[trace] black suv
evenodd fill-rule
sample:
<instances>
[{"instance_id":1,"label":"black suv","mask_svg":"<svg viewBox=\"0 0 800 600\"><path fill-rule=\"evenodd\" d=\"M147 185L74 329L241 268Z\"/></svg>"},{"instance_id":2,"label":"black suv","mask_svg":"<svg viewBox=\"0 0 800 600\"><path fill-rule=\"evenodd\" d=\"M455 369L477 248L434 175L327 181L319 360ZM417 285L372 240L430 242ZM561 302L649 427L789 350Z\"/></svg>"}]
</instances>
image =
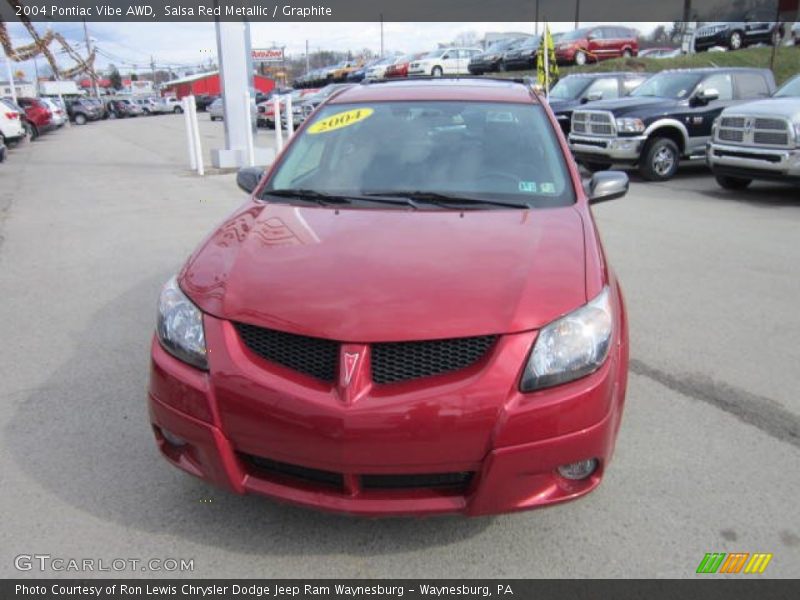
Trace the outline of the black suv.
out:
<instances>
[{"instance_id":1,"label":"black suv","mask_svg":"<svg viewBox=\"0 0 800 600\"><path fill-rule=\"evenodd\" d=\"M570 132L571 117L574 110L590 102L620 98L629 94L648 78L651 74L628 72L595 73L572 74L560 79L552 89L549 95L549 104L556 116L561 127L566 135Z\"/></svg>"},{"instance_id":2,"label":"black suv","mask_svg":"<svg viewBox=\"0 0 800 600\"><path fill-rule=\"evenodd\" d=\"M761 21L747 20L739 22L716 22L698 28L695 34L694 46L696 51L703 51L715 46L719 46L732 50L738 50L749 45L760 43L778 45L783 37L785 32L784 24L773 21Z\"/></svg>"},{"instance_id":3,"label":"black suv","mask_svg":"<svg viewBox=\"0 0 800 600\"><path fill-rule=\"evenodd\" d=\"M578 109L573 112L569 142L576 160L591 170L602 170L614 164L637 166L644 179L660 181L670 179L676 173L680 159L704 159L706 143L710 138L713 122L723 109L743 101L769 97L776 88L771 70L750 68L708 68L663 71L653 76L624 98L593 103L589 109Z\"/></svg>"},{"instance_id":4,"label":"black suv","mask_svg":"<svg viewBox=\"0 0 800 600\"><path fill-rule=\"evenodd\" d=\"M82 125L89 121L93 121L101 119L103 115L102 107L98 104L86 98L78 98L80 99L67 100L66 103L67 112L70 120L78 125Z\"/></svg>"}]
</instances>

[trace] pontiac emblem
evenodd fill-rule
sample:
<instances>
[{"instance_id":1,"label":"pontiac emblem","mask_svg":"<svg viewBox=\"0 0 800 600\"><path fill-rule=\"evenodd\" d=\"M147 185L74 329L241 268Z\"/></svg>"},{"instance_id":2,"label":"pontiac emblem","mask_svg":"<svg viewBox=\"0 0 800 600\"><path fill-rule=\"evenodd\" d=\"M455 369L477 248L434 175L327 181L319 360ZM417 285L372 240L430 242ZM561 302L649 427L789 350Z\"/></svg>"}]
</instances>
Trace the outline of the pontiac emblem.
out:
<instances>
[{"instance_id":1,"label":"pontiac emblem","mask_svg":"<svg viewBox=\"0 0 800 600\"><path fill-rule=\"evenodd\" d=\"M351 380L356 368L358 361L359 357L359 353L350 353L344 352L344 367L345 369L344 386L348 386Z\"/></svg>"}]
</instances>

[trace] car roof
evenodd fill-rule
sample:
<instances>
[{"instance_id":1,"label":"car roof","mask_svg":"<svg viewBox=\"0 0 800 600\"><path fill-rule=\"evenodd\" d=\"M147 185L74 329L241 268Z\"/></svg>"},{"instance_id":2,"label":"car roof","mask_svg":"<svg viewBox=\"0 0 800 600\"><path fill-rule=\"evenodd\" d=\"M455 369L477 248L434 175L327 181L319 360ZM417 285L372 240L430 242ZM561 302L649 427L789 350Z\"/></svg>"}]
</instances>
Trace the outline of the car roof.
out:
<instances>
[{"instance_id":1,"label":"car roof","mask_svg":"<svg viewBox=\"0 0 800 600\"><path fill-rule=\"evenodd\" d=\"M758 73L762 74L770 71L769 69L752 67L702 67L698 68L676 69L668 69L659 72L662 73L696 73L700 74L726 72L739 72Z\"/></svg>"},{"instance_id":2,"label":"car roof","mask_svg":"<svg viewBox=\"0 0 800 600\"><path fill-rule=\"evenodd\" d=\"M525 103L539 103L530 87L518 81L484 78L464 78L421 79L392 81L354 85L333 96L329 103L336 104L360 102L401 101L429 101L433 100L444 101L491 101Z\"/></svg>"},{"instance_id":3,"label":"car roof","mask_svg":"<svg viewBox=\"0 0 800 600\"><path fill-rule=\"evenodd\" d=\"M582 73L571 73L563 77L566 79L567 77L576 78L591 78L591 79L603 77L621 77L630 78L637 77L647 78L653 75L654 73L630 71L628 72L604 72Z\"/></svg>"}]
</instances>

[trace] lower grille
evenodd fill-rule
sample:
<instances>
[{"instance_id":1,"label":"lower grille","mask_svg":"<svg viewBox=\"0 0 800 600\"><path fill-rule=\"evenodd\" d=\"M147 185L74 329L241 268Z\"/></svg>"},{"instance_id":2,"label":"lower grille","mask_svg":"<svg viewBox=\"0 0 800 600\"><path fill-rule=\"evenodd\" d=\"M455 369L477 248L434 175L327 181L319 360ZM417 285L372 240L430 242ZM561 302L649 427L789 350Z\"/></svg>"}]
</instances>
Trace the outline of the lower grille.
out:
<instances>
[{"instance_id":1,"label":"lower grille","mask_svg":"<svg viewBox=\"0 0 800 600\"><path fill-rule=\"evenodd\" d=\"M292 334L236 322L235 326L245 344L249 349L262 358L326 382L333 382L336 378L338 367L339 343L334 341Z\"/></svg>"},{"instance_id":2,"label":"lower grille","mask_svg":"<svg viewBox=\"0 0 800 600\"><path fill-rule=\"evenodd\" d=\"M377 474L361 475L359 479L361 490L396 490L431 489L466 490L475 475L473 471L425 474ZM341 491L345 491L345 476L341 473L310 468L252 455L241 453L237 456L255 471L255 475L293 480L304 483L332 488Z\"/></svg>"},{"instance_id":3,"label":"lower grille","mask_svg":"<svg viewBox=\"0 0 800 600\"><path fill-rule=\"evenodd\" d=\"M361 475L361 486L365 489L404 489L427 488L466 488L474 477L474 472L456 472L452 473L426 474L392 475Z\"/></svg>"},{"instance_id":4,"label":"lower grille","mask_svg":"<svg viewBox=\"0 0 800 600\"><path fill-rule=\"evenodd\" d=\"M340 473L308 468L287 463L284 463L261 457L251 455L241 454L242 459L246 462L254 466L259 471L269 474L292 478L309 483L318 484L334 487L340 489L344 489L344 476Z\"/></svg>"},{"instance_id":5,"label":"lower grille","mask_svg":"<svg viewBox=\"0 0 800 600\"><path fill-rule=\"evenodd\" d=\"M414 342L379 343L372 346L372 380L379 384L385 384L418 379L460 370L472 365L480 360L497 340L496 335Z\"/></svg>"}]
</instances>

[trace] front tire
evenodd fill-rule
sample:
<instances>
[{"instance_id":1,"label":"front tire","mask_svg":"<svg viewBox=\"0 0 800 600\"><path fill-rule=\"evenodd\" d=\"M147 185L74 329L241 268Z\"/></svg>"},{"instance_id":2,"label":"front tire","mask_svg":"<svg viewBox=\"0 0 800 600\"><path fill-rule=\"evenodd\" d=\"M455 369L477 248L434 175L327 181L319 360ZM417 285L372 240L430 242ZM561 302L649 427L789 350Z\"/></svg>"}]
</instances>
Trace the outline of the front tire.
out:
<instances>
[{"instance_id":1,"label":"front tire","mask_svg":"<svg viewBox=\"0 0 800 600\"><path fill-rule=\"evenodd\" d=\"M633 55L631 50L629 49L625 49L622 54L622 57L625 58L631 58Z\"/></svg>"},{"instance_id":2,"label":"front tire","mask_svg":"<svg viewBox=\"0 0 800 600\"><path fill-rule=\"evenodd\" d=\"M585 52L579 49L575 54L574 61L577 66L584 66L587 61L587 57Z\"/></svg>"},{"instance_id":3,"label":"front tire","mask_svg":"<svg viewBox=\"0 0 800 600\"><path fill-rule=\"evenodd\" d=\"M729 190L744 190L752 183L752 179L743 178L720 175L715 175L715 178L718 184L723 188Z\"/></svg>"},{"instance_id":4,"label":"front tire","mask_svg":"<svg viewBox=\"0 0 800 600\"><path fill-rule=\"evenodd\" d=\"M432 69L431 73L432 77L442 77L443 75L443 71L442 67L438 66L436 66Z\"/></svg>"},{"instance_id":5,"label":"front tire","mask_svg":"<svg viewBox=\"0 0 800 600\"><path fill-rule=\"evenodd\" d=\"M181 108L182 107L176 106L173 111L174 114L179 114L183 113L183 109Z\"/></svg>"},{"instance_id":6,"label":"front tire","mask_svg":"<svg viewBox=\"0 0 800 600\"><path fill-rule=\"evenodd\" d=\"M730 34L728 45L729 49L733 51L741 49L744 46L742 33L738 31L735 31Z\"/></svg>"},{"instance_id":7,"label":"front tire","mask_svg":"<svg viewBox=\"0 0 800 600\"><path fill-rule=\"evenodd\" d=\"M74 121L76 125L85 125L87 121L87 119L85 115L81 114L76 114Z\"/></svg>"},{"instance_id":8,"label":"front tire","mask_svg":"<svg viewBox=\"0 0 800 600\"><path fill-rule=\"evenodd\" d=\"M650 181L665 181L671 179L677 171L680 158L680 151L677 144L673 140L663 137L658 137L648 141L642 154L639 171L643 178Z\"/></svg>"}]
</instances>

